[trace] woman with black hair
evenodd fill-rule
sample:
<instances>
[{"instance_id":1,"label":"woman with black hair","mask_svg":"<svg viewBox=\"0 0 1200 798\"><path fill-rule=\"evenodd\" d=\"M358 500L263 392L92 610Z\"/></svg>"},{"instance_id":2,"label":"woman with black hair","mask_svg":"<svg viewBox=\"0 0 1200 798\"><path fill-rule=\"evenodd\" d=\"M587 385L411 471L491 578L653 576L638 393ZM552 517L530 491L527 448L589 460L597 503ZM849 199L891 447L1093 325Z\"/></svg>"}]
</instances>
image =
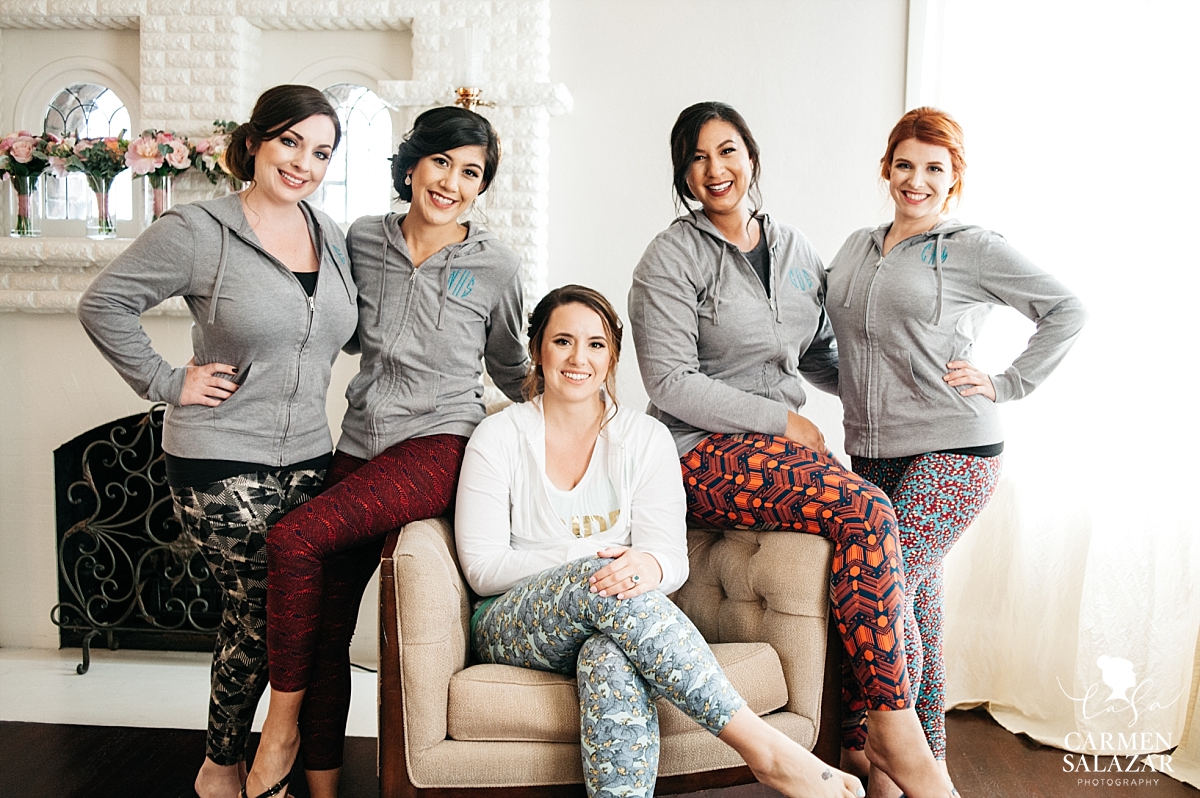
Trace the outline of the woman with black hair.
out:
<instances>
[{"instance_id":1,"label":"woman with black hair","mask_svg":"<svg viewBox=\"0 0 1200 798\"><path fill-rule=\"evenodd\" d=\"M814 248L796 228L778 223L758 209L759 149L744 119L734 108L720 102L703 102L682 111L670 134L675 189L682 206L700 205L677 219L651 242L635 270L628 305L643 382L652 403L649 411L672 431L681 465L689 517L697 525L728 529L786 530L821 535L833 542L830 605L872 729L868 757L913 798L949 797L953 789L933 759L913 706L915 682L906 653L904 575L894 510L882 490L842 466L829 452L819 428L799 413L806 399L801 376L820 389L838 391L838 357L832 328L825 310L825 270Z\"/></svg>"},{"instance_id":2,"label":"woman with black hair","mask_svg":"<svg viewBox=\"0 0 1200 798\"><path fill-rule=\"evenodd\" d=\"M184 532L195 540L224 594L212 668L206 758L194 782L201 798L234 798L242 786L252 719L267 682L266 627L267 531L274 522L319 492L333 448L325 408L332 363L356 328L356 293L341 231L333 221L304 201L319 187L341 135L337 114L321 92L308 86L287 85L270 88L259 97L249 121L234 130L225 161L234 176L250 184L242 193L172 208L99 274L81 299L78 316L98 348L142 398L167 403L163 438L167 479ZM174 368L154 350L139 320L140 314L171 296L183 296L192 315L193 360Z\"/></svg>"},{"instance_id":3,"label":"woman with black hair","mask_svg":"<svg viewBox=\"0 0 1200 798\"><path fill-rule=\"evenodd\" d=\"M275 797L283 793L302 739L310 786L313 770L326 770L321 795L335 795L349 702L349 645L362 593L377 564L386 534L412 520L443 515L451 506L468 437L484 416L481 360L497 385L514 401L520 401L527 360L521 338L523 316L519 258L513 251L477 224L458 220L494 179L500 156L499 139L485 117L457 107L441 107L421 114L393 160L393 181L400 198L410 204L409 213L359 218L346 238L359 295L359 321L355 342L362 355L360 370L347 389L348 408L323 495L278 522L269 534L268 644L272 701L245 794ZM323 740L318 762L309 740Z\"/></svg>"}]
</instances>

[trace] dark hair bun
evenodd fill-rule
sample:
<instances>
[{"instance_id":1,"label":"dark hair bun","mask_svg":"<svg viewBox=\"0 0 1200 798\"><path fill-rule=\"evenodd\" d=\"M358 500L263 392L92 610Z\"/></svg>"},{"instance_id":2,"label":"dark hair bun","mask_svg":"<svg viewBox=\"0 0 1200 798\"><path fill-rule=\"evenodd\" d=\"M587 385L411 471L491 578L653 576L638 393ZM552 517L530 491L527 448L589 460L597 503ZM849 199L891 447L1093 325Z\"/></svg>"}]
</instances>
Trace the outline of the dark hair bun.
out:
<instances>
[{"instance_id":1,"label":"dark hair bun","mask_svg":"<svg viewBox=\"0 0 1200 798\"><path fill-rule=\"evenodd\" d=\"M250 154L248 137L251 129L249 123L242 123L230 135L230 140L225 153L225 165L228 171L237 179L244 182L248 182L254 178L254 157Z\"/></svg>"}]
</instances>

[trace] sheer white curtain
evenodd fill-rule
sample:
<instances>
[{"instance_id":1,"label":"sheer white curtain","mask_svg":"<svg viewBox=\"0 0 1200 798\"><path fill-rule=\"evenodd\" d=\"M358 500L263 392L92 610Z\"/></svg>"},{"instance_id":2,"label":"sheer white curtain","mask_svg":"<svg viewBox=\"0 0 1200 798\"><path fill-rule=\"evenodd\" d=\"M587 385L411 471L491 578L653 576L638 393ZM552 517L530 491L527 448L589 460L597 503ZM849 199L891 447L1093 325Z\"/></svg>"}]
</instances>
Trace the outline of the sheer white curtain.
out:
<instances>
[{"instance_id":1,"label":"sheer white curtain","mask_svg":"<svg viewBox=\"0 0 1200 798\"><path fill-rule=\"evenodd\" d=\"M967 135L966 198L955 216L996 230L1082 296L1090 312L1089 326L1061 369L1029 398L1004 407L1007 432L1005 474L996 498L947 561L947 659L949 701L961 704L986 702L1002 725L1058 747L1103 754L1148 753L1179 745L1186 726L1200 617L1200 503L1196 325L1200 312L1200 210L1194 176L1200 157L1196 110L1200 89L1200 50L1192 39L1200 26L1200 4L1042 0L912 0L911 8L909 106L931 103L952 112ZM1010 310L996 310L979 349L979 360L992 371L1001 370L1022 347L1033 326ZM1176 759L1200 745L1194 735ZM1200 767L1187 777L1200 784Z\"/></svg>"}]
</instances>

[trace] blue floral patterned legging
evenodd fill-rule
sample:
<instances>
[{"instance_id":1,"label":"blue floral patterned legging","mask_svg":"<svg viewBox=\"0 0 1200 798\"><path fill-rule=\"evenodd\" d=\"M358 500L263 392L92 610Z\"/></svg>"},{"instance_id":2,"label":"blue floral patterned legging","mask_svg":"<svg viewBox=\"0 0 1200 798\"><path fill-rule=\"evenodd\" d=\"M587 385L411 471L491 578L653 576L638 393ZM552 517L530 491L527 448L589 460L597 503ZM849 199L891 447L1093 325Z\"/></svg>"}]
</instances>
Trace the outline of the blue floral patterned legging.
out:
<instances>
[{"instance_id":1,"label":"blue floral patterned legging","mask_svg":"<svg viewBox=\"0 0 1200 798\"><path fill-rule=\"evenodd\" d=\"M524 580L484 608L473 631L473 644L481 661L577 675L580 705L583 772L588 796L653 796L659 756L658 720L653 698L663 696L716 736L745 703L724 675L705 641L688 617L657 589L623 601L589 592L589 577L612 560L586 557L548 570Z\"/></svg>"},{"instance_id":2,"label":"blue floral patterned legging","mask_svg":"<svg viewBox=\"0 0 1200 798\"><path fill-rule=\"evenodd\" d=\"M946 759L945 704L945 670L942 642L943 618L943 560L957 540L988 503L997 485L1003 458L944 453L931 453L890 459L852 458L853 471L881 488L890 498L895 510L912 612L906 614L907 624L915 621L916 629L906 628L906 638L913 639L918 635L922 645L909 647L909 654L920 676L915 706L935 759ZM843 666L843 694L848 710L843 720L843 747L861 750L865 742L866 720L857 684L849 667Z\"/></svg>"}]
</instances>

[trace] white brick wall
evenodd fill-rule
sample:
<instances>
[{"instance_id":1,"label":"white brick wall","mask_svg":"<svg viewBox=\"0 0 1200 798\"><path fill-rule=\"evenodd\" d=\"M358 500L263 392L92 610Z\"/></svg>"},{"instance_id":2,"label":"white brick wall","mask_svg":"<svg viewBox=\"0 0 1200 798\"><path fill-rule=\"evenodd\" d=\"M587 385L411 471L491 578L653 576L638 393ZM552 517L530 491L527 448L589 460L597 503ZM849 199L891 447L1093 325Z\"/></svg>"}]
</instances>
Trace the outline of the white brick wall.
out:
<instances>
[{"instance_id":1,"label":"white brick wall","mask_svg":"<svg viewBox=\"0 0 1200 798\"><path fill-rule=\"evenodd\" d=\"M259 89L255 81L262 30L412 29L413 80L384 83L380 95L394 107L409 110L396 134L400 137L418 111L450 101L453 67L449 31L469 23L483 30L484 98L498 101L495 109L481 109L492 121L503 139L504 155L498 178L481 203L485 223L523 257L527 299L533 301L546 289L549 116L569 111L571 97L564 86L549 84L550 0L190 0L0 0L0 40L28 28L138 28L140 32L140 114L142 126L170 129L186 135L207 135L214 119L246 119ZM72 311L87 275L93 274L123 246L79 246L82 242L48 239L36 246L0 239L0 310ZM178 201L200 198L208 192L207 183L197 176L179 181ZM0 127L14 128L15 120L3 120ZM70 280L52 277L69 272Z\"/></svg>"}]
</instances>

